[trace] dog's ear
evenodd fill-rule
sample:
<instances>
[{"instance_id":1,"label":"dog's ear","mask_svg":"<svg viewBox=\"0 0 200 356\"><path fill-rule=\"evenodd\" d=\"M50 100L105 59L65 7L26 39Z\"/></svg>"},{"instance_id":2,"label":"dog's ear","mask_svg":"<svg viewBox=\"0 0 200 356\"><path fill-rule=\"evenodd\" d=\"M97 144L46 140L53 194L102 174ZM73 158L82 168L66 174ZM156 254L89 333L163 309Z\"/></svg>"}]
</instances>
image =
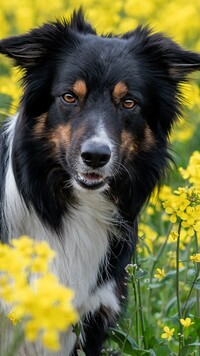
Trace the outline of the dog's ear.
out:
<instances>
[{"instance_id":1,"label":"dog's ear","mask_svg":"<svg viewBox=\"0 0 200 356\"><path fill-rule=\"evenodd\" d=\"M134 48L132 46L132 51L140 54L145 56L145 58L149 58L149 62L156 66L159 69L164 69L167 74L173 79L178 82L185 80L188 74L192 72L200 69L200 54L186 50L184 49L172 40L166 36L160 33L152 33L151 29L147 27L143 28L140 25L136 30L132 32L126 33L123 37L131 41Z\"/></svg>"},{"instance_id":2,"label":"dog's ear","mask_svg":"<svg viewBox=\"0 0 200 356\"><path fill-rule=\"evenodd\" d=\"M62 36L63 42L72 42L72 35L68 33L70 30L66 23L62 22L56 22L54 23L46 24L39 28L35 29L24 35L9 37L0 41L0 53L4 54L8 57L14 59L14 64L23 68L28 69L32 68L41 64L46 57L54 53L55 53L58 43L60 43Z\"/></svg>"},{"instance_id":3,"label":"dog's ear","mask_svg":"<svg viewBox=\"0 0 200 356\"><path fill-rule=\"evenodd\" d=\"M155 50L155 55L157 55L161 63L167 68L169 76L176 81L180 82L185 80L188 74L194 71L200 70L200 54L190 51L184 49L177 44L169 38L164 36L161 34L156 34L151 37L150 43L150 47L152 45Z\"/></svg>"},{"instance_id":4,"label":"dog's ear","mask_svg":"<svg viewBox=\"0 0 200 356\"><path fill-rule=\"evenodd\" d=\"M46 53L46 47L42 47L41 38L39 31L37 29L37 35L35 30L28 34L20 36L15 36L4 39L0 41L0 53L4 54L8 57L13 59L15 65L25 68L36 66L44 56Z\"/></svg>"},{"instance_id":5,"label":"dog's ear","mask_svg":"<svg viewBox=\"0 0 200 356\"><path fill-rule=\"evenodd\" d=\"M57 50L69 46L71 47L80 41L79 33L85 34L90 33L95 34L95 31L89 23L85 22L82 10L81 9L76 12L74 12L70 21L68 22L63 19L53 22L45 24L41 27L35 29L24 35L15 36L4 39L0 41L0 53L4 54L8 57L14 59L16 65L26 69L32 68L39 65L48 57L56 56Z\"/></svg>"}]
</instances>

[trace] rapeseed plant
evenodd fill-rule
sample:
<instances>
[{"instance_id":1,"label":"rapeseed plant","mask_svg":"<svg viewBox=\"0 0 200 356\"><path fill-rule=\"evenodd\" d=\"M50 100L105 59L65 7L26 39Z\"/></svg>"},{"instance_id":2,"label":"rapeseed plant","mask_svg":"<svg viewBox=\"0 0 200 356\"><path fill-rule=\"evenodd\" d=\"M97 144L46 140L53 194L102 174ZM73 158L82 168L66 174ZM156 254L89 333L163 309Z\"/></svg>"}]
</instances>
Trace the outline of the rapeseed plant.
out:
<instances>
[{"instance_id":1,"label":"rapeseed plant","mask_svg":"<svg viewBox=\"0 0 200 356\"><path fill-rule=\"evenodd\" d=\"M26 236L22 236L21 238L12 240L10 245L0 244L0 297L7 305L9 310L8 317L14 325L20 324L25 333L25 337L31 342L38 339L48 348L54 351L58 350L60 346L59 339L59 333L67 330L70 325L78 321L78 315L74 309L72 303L74 295L73 291L60 284L56 276L49 272L50 264L55 255L46 242L42 241L34 241Z\"/></svg>"}]
</instances>

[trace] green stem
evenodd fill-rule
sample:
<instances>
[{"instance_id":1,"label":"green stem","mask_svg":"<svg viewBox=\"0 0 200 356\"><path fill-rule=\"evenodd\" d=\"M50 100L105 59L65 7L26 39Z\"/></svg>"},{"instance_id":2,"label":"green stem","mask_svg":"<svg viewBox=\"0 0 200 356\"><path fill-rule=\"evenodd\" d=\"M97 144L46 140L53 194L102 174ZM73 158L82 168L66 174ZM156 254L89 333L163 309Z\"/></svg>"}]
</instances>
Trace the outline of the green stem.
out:
<instances>
[{"instance_id":1,"label":"green stem","mask_svg":"<svg viewBox=\"0 0 200 356\"><path fill-rule=\"evenodd\" d=\"M169 237L173 224L171 223L169 226L165 241L164 242L160 247L152 265L150 272L150 276L149 283L150 284L152 283L155 267L164 251L168 241ZM151 287L149 287L148 304L147 311L148 309L148 314L150 317L151 313L151 303L152 291Z\"/></svg>"},{"instance_id":2,"label":"green stem","mask_svg":"<svg viewBox=\"0 0 200 356\"><path fill-rule=\"evenodd\" d=\"M137 283L138 298L138 302L139 312L141 326L142 336L144 347L146 349L145 331L144 317L143 310L142 301L141 288L140 281L138 278ZM136 260L137 266L139 265L138 256L136 252Z\"/></svg>"},{"instance_id":3,"label":"green stem","mask_svg":"<svg viewBox=\"0 0 200 356\"><path fill-rule=\"evenodd\" d=\"M177 305L179 321L179 351L178 355L180 355L181 350L183 346L183 327L181 323L180 324L180 320L182 317L181 309L180 296L179 282L180 278L179 272L180 250L180 239L181 225L181 221L179 224L177 241L176 256L176 293Z\"/></svg>"},{"instance_id":4,"label":"green stem","mask_svg":"<svg viewBox=\"0 0 200 356\"><path fill-rule=\"evenodd\" d=\"M20 325L19 324L15 326L15 331L13 339L9 349L6 354L6 356L16 356L17 354L17 352L22 343L24 339L24 333Z\"/></svg>"},{"instance_id":5,"label":"green stem","mask_svg":"<svg viewBox=\"0 0 200 356\"><path fill-rule=\"evenodd\" d=\"M136 313L135 316L135 321L136 333L136 337L138 348L140 343L139 334L139 320L138 313L139 307L138 296L137 285L134 274L132 277L132 283L134 292L135 306Z\"/></svg>"},{"instance_id":6,"label":"green stem","mask_svg":"<svg viewBox=\"0 0 200 356\"><path fill-rule=\"evenodd\" d=\"M197 272L193 281L189 292L186 300L182 314L182 317L185 318L186 316L188 303L194 287L195 282L196 282L199 275L199 272ZM197 316L199 316L198 313L198 298L197 301ZM197 291L198 293L198 290Z\"/></svg>"}]
</instances>

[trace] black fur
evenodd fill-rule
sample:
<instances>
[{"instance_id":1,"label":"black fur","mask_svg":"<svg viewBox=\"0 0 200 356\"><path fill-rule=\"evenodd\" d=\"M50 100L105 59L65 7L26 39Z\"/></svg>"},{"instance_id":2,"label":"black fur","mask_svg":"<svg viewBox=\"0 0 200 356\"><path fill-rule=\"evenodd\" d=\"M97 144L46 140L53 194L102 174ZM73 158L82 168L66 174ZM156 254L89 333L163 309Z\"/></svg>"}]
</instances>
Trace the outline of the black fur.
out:
<instances>
[{"instance_id":1,"label":"black fur","mask_svg":"<svg viewBox=\"0 0 200 356\"><path fill-rule=\"evenodd\" d=\"M137 238L137 219L142 207L149 197L156 184L162 179L170 159L168 151L168 135L181 110L179 83L187 80L187 75L194 70L200 70L200 55L183 49L168 38L161 34L153 34L149 28L140 27L122 36L97 36L91 25L85 22L82 12L78 11L69 23L64 20L47 24L24 35L10 38L0 41L0 52L13 59L15 65L23 69L23 82L24 92L20 102L19 118L14 133L12 156L13 169L18 189L29 210L34 209L44 225L50 228L58 234L58 238L62 238L62 219L77 202L72 188L66 184L75 176L75 164L83 143L88 139L102 117L106 130L115 147L112 169L113 173L107 177L108 188L103 192L116 206L119 213L115 227L119 232L122 240L110 239L110 251L108 255L108 269L102 264L99 269L98 278L94 290L111 278L116 281L116 293L119 299L126 294L125 279L125 267L131 260ZM83 348L88 356L99 355L109 327L115 323L117 315L111 314L102 307L84 320L85 330L85 344ZM87 90L84 100L71 105L63 104L63 96L78 79L86 82ZM7 160L7 135L6 130L1 139L1 157L2 167L0 179L1 219L4 215L3 201ZM59 156L55 151L55 143L52 138L59 126L65 126L70 123L70 143L67 147L67 161L65 155L66 147L62 141L58 146ZM124 83L128 90L125 96L114 102L113 91L118 83ZM123 105L125 99L134 98L136 105L131 109L125 109ZM9 241L5 222L1 227L0 235L4 241ZM38 134L37 125L43 122L42 115L48 118ZM131 137L130 144L125 145L122 132ZM77 132L82 130L84 134L77 136Z\"/></svg>"}]
</instances>

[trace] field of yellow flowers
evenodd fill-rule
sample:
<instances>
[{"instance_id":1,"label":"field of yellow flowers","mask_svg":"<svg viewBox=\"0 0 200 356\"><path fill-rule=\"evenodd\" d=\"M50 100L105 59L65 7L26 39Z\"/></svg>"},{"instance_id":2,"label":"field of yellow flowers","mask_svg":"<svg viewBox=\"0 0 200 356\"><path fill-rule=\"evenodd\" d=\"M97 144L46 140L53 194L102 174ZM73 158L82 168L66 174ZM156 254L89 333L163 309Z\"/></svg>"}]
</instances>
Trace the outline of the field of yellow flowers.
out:
<instances>
[{"instance_id":1,"label":"field of yellow flowers","mask_svg":"<svg viewBox=\"0 0 200 356\"><path fill-rule=\"evenodd\" d=\"M130 294L128 306L117 328L110 331L110 340L108 347L119 349L121 355L156 355L160 356L177 355L200 355L200 73L192 78L191 84L182 86L185 103L184 118L181 118L171 137L174 161L178 164L173 169L168 180L159 192L155 192L141 217L137 253L132 264L127 266ZM156 30L165 32L185 47L200 52L200 0L142 0L117 0L112 3L107 0L51 0L47 2L38 0L9 0L1 3L0 20L0 38L24 32L35 26L41 25L45 21L61 16L69 17L72 11L80 6L84 8L88 19L94 24L99 33L114 32L118 34L135 28L139 23L148 24ZM38 280L38 292L44 294L48 291L50 281L54 284L58 294L54 296L57 301L57 311L66 316L66 321L60 316L60 323L55 323L55 315L48 314L52 320L47 320L42 342L51 349L57 349L59 345L58 333L78 318L70 303L72 296L70 291L59 285L52 275L48 275L47 266L49 259L53 258L53 252L46 246L42 247L46 260L35 252L36 260L31 262L27 259L33 248L39 251L25 236L21 245L17 245L15 239L11 248L18 258L23 255L24 263L29 263L29 268L44 268L42 280ZM37 337L37 327L32 325L42 325L43 320L37 320L39 309L42 316L42 305L32 305L33 291L26 281L28 276L17 278L17 268L6 272L4 261L7 252L4 246L0 246L0 269L4 272L0 280L0 297L9 302L16 302L16 307L8 317L15 323L27 313L33 316L24 327L25 336L31 340ZM20 73L11 67L9 60L0 57L0 120L16 112L20 93ZM16 278L16 284L26 289L28 300L19 292L16 297L9 288L9 278ZM57 328L52 331L51 325L53 319ZM16 355L15 350L11 347L10 355ZM15 339L12 347L18 347ZM54 301L49 300L49 308ZM109 354L105 348L104 355ZM39 288L43 285L46 289Z\"/></svg>"}]
</instances>

